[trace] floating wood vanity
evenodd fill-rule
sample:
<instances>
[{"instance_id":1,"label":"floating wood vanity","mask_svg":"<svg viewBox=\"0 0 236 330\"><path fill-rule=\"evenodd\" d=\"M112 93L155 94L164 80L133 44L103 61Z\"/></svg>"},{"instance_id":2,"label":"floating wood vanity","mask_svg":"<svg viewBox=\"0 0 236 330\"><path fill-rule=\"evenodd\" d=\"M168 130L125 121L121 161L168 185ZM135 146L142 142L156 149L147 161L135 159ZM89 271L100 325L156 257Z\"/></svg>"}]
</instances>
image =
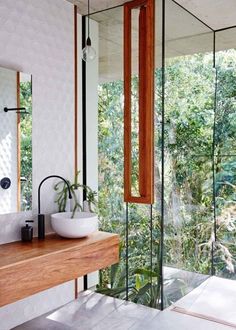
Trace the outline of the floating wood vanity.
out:
<instances>
[{"instance_id":1,"label":"floating wood vanity","mask_svg":"<svg viewBox=\"0 0 236 330\"><path fill-rule=\"evenodd\" d=\"M95 232L88 237L79 239L68 239L62 238L55 234L48 235L45 240L41 240L35 239L31 242L24 243L22 242L16 242L0 245L0 307L52 287L74 279L116 263L119 261L119 235L103 232Z\"/></svg>"}]
</instances>

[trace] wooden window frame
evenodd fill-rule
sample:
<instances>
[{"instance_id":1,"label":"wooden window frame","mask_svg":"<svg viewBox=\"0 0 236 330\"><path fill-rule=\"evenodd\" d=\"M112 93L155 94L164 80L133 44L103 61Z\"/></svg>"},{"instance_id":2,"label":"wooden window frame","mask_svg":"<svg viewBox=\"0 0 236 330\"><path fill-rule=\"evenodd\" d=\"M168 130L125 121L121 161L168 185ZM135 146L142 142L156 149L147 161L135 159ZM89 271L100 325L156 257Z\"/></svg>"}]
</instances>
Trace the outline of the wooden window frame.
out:
<instances>
[{"instance_id":1,"label":"wooden window frame","mask_svg":"<svg viewBox=\"0 0 236 330\"><path fill-rule=\"evenodd\" d=\"M154 54L155 4L155 0L135 0L124 4L124 201L134 203L153 204L154 200L154 68ZM138 54L139 58L139 92L139 166L138 180L139 184L139 196L132 196L132 182L131 178L132 174L132 158L131 154L132 150L131 135L131 85L132 65L131 61L132 57L131 36L132 32L131 28L132 10L140 7L139 22L139 50Z\"/></svg>"},{"instance_id":2,"label":"wooden window frame","mask_svg":"<svg viewBox=\"0 0 236 330\"><path fill-rule=\"evenodd\" d=\"M20 212L21 210L21 125L21 118L20 113L17 113L17 158L17 212ZM20 72L17 72L16 75L16 81L17 99L17 108L20 108Z\"/></svg>"}]
</instances>

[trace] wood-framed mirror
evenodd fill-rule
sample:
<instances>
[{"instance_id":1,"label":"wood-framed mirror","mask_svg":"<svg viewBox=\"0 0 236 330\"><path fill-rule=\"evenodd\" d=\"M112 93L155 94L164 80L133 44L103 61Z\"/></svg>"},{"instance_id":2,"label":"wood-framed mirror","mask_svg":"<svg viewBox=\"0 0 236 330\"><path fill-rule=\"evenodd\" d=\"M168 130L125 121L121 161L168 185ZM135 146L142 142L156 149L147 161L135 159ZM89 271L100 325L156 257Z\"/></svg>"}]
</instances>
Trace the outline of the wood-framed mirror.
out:
<instances>
[{"instance_id":1,"label":"wood-framed mirror","mask_svg":"<svg viewBox=\"0 0 236 330\"><path fill-rule=\"evenodd\" d=\"M32 206L32 75L0 67L0 214L12 213L17 212L31 210Z\"/></svg>"}]
</instances>

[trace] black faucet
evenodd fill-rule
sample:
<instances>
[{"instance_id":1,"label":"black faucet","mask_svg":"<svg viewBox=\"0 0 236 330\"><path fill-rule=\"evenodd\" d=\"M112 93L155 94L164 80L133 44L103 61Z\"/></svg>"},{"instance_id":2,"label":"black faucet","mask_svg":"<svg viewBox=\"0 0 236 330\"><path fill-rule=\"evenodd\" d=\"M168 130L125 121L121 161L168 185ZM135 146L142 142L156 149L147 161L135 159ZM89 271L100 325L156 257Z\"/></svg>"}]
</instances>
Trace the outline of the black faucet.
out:
<instances>
[{"instance_id":1,"label":"black faucet","mask_svg":"<svg viewBox=\"0 0 236 330\"><path fill-rule=\"evenodd\" d=\"M40 190L42 185L47 179L54 178L58 178L65 182L68 188L68 194L69 199L72 199L72 196L69 184L63 177L56 175L50 175L43 179L39 185L38 190L38 239L44 239L45 237L45 215L43 214L41 214L40 201Z\"/></svg>"}]
</instances>

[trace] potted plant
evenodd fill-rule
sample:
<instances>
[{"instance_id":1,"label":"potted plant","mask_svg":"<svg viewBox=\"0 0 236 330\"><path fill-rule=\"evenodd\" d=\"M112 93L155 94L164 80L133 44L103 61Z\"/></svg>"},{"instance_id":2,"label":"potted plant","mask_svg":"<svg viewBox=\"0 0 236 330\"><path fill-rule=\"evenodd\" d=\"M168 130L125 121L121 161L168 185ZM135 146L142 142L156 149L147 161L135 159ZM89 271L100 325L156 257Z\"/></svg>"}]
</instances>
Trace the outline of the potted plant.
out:
<instances>
[{"instance_id":1,"label":"potted plant","mask_svg":"<svg viewBox=\"0 0 236 330\"><path fill-rule=\"evenodd\" d=\"M93 213L95 213L97 202L96 200L97 192L92 190L89 186L81 184L78 181L79 172L79 170L75 176L74 182L72 184L68 179L67 181L69 184L72 196L73 205L72 214L71 218L74 218L75 212L80 211L87 211ZM58 205L59 212L65 212L67 200L68 200L68 186L62 181L61 181L56 184L55 183L54 189L57 193L57 196L55 201ZM79 190L82 190L86 192L86 200L85 200L82 205L79 200L78 193Z\"/></svg>"}]
</instances>

